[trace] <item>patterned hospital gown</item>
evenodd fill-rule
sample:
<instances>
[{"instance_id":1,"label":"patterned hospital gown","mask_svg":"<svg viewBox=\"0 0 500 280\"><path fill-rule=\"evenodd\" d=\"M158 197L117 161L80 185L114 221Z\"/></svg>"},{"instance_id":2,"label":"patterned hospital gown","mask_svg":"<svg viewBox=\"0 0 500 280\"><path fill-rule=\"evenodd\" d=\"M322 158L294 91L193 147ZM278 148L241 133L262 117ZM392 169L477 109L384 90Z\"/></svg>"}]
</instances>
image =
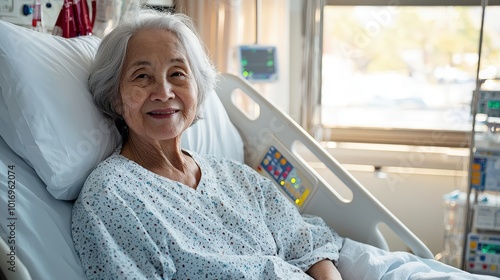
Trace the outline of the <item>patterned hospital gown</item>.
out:
<instances>
[{"instance_id":1,"label":"patterned hospital gown","mask_svg":"<svg viewBox=\"0 0 500 280\"><path fill-rule=\"evenodd\" d=\"M73 210L72 231L74 244L89 279L311 279L305 272L310 266L322 259L338 260L343 240L319 218L300 215L293 204L288 201L270 181L243 164L221 158L190 153L201 169L202 177L196 190L180 183L157 175L120 155L118 150L100 164L88 178Z\"/></svg>"}]
</instances>

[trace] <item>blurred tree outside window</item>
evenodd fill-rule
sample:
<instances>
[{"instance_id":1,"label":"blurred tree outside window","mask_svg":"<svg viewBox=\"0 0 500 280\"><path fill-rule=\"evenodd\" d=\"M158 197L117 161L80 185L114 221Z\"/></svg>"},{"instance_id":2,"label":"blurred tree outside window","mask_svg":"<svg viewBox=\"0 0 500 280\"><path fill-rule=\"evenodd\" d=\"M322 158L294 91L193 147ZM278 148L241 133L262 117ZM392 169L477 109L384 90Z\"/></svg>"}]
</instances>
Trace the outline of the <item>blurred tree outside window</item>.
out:
<instances>
[{"instance_id":1,"label":"blurred tree outside window","mask_svg":"<svg viewBox=\"0 0 500 280\"><path fill-rule=\"evenodd\" d=\"M328 128L340 127L391 128L440 130L455 131L470 131L470 109L473 90L475 89L481 17L481 7L463 6L402 7L390 6L326 6L324 12L322 78L322 126ZM481 79L500 77L500 7L493 6L487 8L485 21L480 74Z\"/></svg>"}]
</instances>

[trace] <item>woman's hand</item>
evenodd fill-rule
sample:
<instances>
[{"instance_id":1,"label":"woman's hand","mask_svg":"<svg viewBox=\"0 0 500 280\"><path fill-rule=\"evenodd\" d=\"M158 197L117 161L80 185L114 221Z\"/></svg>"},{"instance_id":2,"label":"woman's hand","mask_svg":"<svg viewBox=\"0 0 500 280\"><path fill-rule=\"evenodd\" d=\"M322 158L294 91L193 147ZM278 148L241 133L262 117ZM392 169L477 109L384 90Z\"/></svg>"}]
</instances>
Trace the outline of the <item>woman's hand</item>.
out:
<instances>
[{"instance_id":1,"label":"woman's hand","mask_svg":"<svg viewBox=\"0 0 500 280\"><path fill-rule=\"evenodd\" d=\"M342 280L342 278L339 272L335 266L334 265L332 261L328 260L323 260L316 263L309 268L306 272L308 274L313 278L317 280Z\"/></svg>"}]
</instances>

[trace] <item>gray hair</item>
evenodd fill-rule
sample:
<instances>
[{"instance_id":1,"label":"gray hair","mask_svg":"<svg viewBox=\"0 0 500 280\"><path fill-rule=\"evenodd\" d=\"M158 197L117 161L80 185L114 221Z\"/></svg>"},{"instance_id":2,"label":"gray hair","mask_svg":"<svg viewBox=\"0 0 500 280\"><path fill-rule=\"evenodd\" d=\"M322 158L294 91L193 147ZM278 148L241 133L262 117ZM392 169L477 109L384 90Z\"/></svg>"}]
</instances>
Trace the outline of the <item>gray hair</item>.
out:
<instances>
[{"instance_id":1,"label":"gray hair","mask_svg":"<svg viewBox=\"0 0 500 280\"><path fill-rule=\"evenodd\" d=\"M193 123L202 117L201 105L206 95L215 88L218 76L214 66L210 60L190 18L183 14L171 14L148 9L143 9L138 11L124 14L116 28L104 37L99 47L92 65L88 82L94 101L105 116L116 122L119 129L124 123L121 117L116 111L115 106L120 97L120 77L125 58L129 40L136 32L146 29L161 29L169 31L176 35L186 51L187 59L198 88L198 103L196 115Z\"/></svg>"}]
</instances>

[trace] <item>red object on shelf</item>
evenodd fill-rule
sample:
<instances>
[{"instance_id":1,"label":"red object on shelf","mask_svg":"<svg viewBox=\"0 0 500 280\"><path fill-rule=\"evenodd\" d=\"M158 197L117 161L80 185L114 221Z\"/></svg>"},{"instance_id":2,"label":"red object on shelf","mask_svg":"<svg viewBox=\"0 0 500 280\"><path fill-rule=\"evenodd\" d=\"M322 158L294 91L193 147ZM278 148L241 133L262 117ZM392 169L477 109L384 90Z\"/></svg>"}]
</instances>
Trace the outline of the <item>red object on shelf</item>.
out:
<instances>
[{"instance_id":1,"label":"red object on shelf","mask_svg":"<svg viewBox=\"0 0 500 280\"><path fill-rule=\"evenodd\" d=\"M90 18L88 5L87 0L64 0L63 6L59 15L56 22L55 26L53 30L53 34L68 38L79 36L92 35L92 31L96 13L96 0L92 0L92 17Z\"/></svg>"}]
</instances>

